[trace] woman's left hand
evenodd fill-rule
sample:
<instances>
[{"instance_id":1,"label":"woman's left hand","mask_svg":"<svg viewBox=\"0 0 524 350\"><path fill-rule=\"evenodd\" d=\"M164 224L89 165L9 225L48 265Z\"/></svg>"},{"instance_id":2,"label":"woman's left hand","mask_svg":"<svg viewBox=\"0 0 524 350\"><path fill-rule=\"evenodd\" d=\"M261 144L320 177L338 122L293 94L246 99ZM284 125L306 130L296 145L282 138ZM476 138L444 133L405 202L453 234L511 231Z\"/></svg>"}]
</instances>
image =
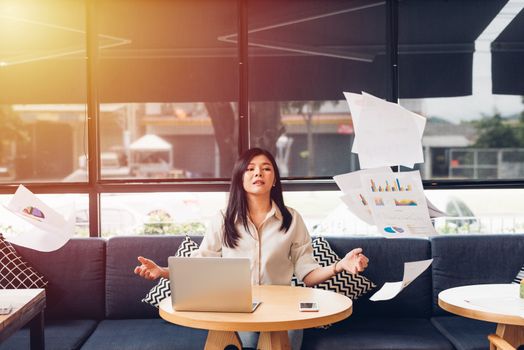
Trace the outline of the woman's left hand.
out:
<instances>
[{"instance_id":1,"label":"woman's left hand","mask_svg":"<svg viewBox=\"0 0 524 350\"><path fill-rule=\"evenodd\" d=\"M355 274L362 272L368 267L369 259L361 252L363 252L362 248L356 248L347 253L344 258L339 261L336 266L337 273L344 270L350 273Z\"/></svg>"}]
</instances>

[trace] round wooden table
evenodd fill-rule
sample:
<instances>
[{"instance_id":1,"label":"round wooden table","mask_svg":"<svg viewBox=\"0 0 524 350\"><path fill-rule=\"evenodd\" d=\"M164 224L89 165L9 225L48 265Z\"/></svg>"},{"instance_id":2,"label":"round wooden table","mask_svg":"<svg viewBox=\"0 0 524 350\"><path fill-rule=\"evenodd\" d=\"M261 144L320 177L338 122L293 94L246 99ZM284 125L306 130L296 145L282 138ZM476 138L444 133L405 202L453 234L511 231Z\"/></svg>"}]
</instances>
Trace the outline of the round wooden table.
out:
<instances>
[{"instance_id":1,"label":"round wooden table","mask_svg":"<svg viewBox=\"0 0 524 350\"><path fill-rule=\"evenodd\" d=\"M442 291L438 296L438 304L445 310L458 315L475 319L497 323L497 327L496 334L516 348L520 345L524 344L524 299L519 299L519 285L513 284L483 284L481 285L472 285L453 288Z\"/></svg>"},{"instance_id":2,"label":"round wooden table","mask_svg":"<svg viewBox=\"0 0 524 350\"><path fill-rule=\"evenodd\" d=\"M209 330L205 350L223 350L225 346L232 344L242 349L237 331L261 331L257 349L290 349L287 330L308 328L320 326L340 321L350 316L352 312L352 301L343 295L320 289L285 286L253 286L253 300L263 302L253 313L196 312L180 311L173 310L170 296L159 304L160 316L166 321L180 325L189 327ZM319 312L299 312L299 302L318 302Z\"/></svg>"}]
</instances>

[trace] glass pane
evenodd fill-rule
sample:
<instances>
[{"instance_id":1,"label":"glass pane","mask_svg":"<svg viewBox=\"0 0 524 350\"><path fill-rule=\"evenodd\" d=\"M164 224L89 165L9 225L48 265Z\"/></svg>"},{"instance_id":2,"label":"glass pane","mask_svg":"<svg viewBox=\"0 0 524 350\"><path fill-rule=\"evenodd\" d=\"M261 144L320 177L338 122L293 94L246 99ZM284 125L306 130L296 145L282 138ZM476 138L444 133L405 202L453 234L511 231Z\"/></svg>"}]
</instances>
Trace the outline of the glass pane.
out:
<instances>
[{"instance_id":1,"label":"glass pane","mask_svg":"<svg viewBox=\"0 0 524 350\"><path fill-rule=\"evenodd\" d=\"M424 149L425 161L420 167L424 179L522 179L524 174L521 169L524 164L520 155L524 149L524 133L522 73L521 63L524 58L522 51L524 18L523 3L518 1L495 0L491 1L457 1L435 0L425 1L408 0L399 2L399 85L400 103L407 108L426 117L427 121L422 141Z\"/></svg>"},{"instance_id":2,"label":"glass pane","mask_svg":"<svg viewBox=\"0 0 524 350\"><path fill-rule=\"evenodd\" d=\"M102 236L106 237L118 235L183 235L187 234L196 235L203 235L210 222L226 204L226 194L221 192L213 192L209 193L199 192L192 193L178 192L176 193L151 193L129 194L102 194L101 199L101 216Z\"/></svg>"},{"instance_id":3,"label":"glass pane","mask_svg":"<svg viewBox=\"0 0 524 350\"><path fill-rule=\"evenodd\" d=\"M380 97L385 97L387 86L385 59L385 2L348 0L344 1L291 1L261 0L248 2L249 56L250 145L264 147L276 154L282 175L306 177L329 176L357 169L358 163L355 156L350 151L354 133L349 109L343 95L343 91L356 92L365 91Z\"/></svg>"},{"instance_id":4,"label":"glass pane","mask_svg":"<svg viewBox=\"0 0 524 350\"><path fill-rule=\"evenodd\" d=\"M436 207L445 212L446 216L434 219L434 225L439 235L450 234L475 234L522 233L524 229L524 203L521 199L524 194L524 189L484 189L482 190L429 190L425 191L426 196ZM376 227L365 223L351 213L339 199L341 192L337 191L301 191L299 192L286 192L284 195L287 205L294 208L302 215L311 235L336 236L378 236Z\"/></svg>"},{"instance_id":5,"label":"glass pane","mask_svg":"<svg viewBox=\"0 0 524 350\"><path fill-rule=\"evenodd\" d=\"M102 237L120 235L163 235L204 234L206 229L220 210L227 206L227 193L221 192L103 194L101 200L102 222ZM501 233L522 233L524 229L524 203L521 199L524 194L523 189L485 189L481 190L425 190L427 198L439 209L448 215L434 219L437 234L476 233L496 234ZM288 191L284 193L285 204L295 209L301 214L311 235L336 236L379 236L376 227L365 223L349 211L340 199L341 191ZM76 205L77 225L81 223L81 217L87 220L86 212L87 206Z\"/></svg>"},{"instance_id":6,"label":"glass pane","mask_svg":"<svg viewBox=\"0 0 524 350\"><path fill-rule=\"evenodd\" d=\"M376 228L362 221L350 211L346 207L339 198L342 192L338 191L290 191L284 193L284 197L286 205L293 208L299 212L303 218L310 234L314 236L320 235L325 236L374 236L378 234Z\"/></svg>"},{"instance_id":7,"label":"glass pane","mask_svg":"<svg viewBox=\"0 0 524 350\"><path fill-rule=\"evenodd\" d=\"M484 168L480 168L479 170L478 168L478 174L476 177L476 178L483 179L497 179L497 169L488 168L482 169Z\"/></svg>"},{"instance_id":8,"label":"glass pane","mask_svg":"<svg viewBox=\"0 0 524 350\"><path fill-rule=\"evenodd\" d=\"M497 158L497 152L492 150L480 150L478 153L478 163L479 165L483 165L491 167L496 167L498 159Z\"/></svg>"},{"instance_id":9,"label":"glass pane","mask_svg":"<svg viewBox=\"0 0 524 350\"><path fill-rule=\"evenodd\" d=\"M75 230L73 234L74 237L89 237L89 223L87 214L88 202L88 196L84 194L37 194L36 196L46 204L68 220L71 214L75 216ZM0 232L9 238L10 235L25 234L29 234L35 230L41 230L30 223L32 221L24 219L9 211L6 207L13 197L12 195L0 195L0 224Z\"/></svg>"},{"instance_id":10,"label":"glass pane","mask_svg":"<svg viewBox=\"0 0 524 350\"><path fill-rule=\"evenodd\" d=\"M68 176L79 168L79 156L87 153L86 136L86 106L85 15L84 2L79 0L20 1L0 0L0 104L0 183L13 182L52 182L69 181Z\"/></svg>"},{"instance_id":11,"label":"glass pane","mask_svg":"<svg viewBox=\"0 0 524 350\"><path fill-rule=\"evenodd\" d=\"M99 95L101 100L100 139L103 178L202 178L229 177L237 151L236 131L237 127L238 71L238 51L235 41L222 40L222 36L237 32L237 0L211 0L195 1L185 0L163 1L159 0L145 1L132 0L128 1L99 1L98 11L99 65Z\"/></svg>"},{"instance_id":12,"label":"glass pane","mask_svg":"<svg viewBox=\"0 0 524 350\"><path fill-rule=\"evenodd\" d=\"M435 226L439 234L474 233L496 234L499 233L522 233L524 228L524 218L521 197L524 191L520 189L486 189L484 190L434 190L426 191L426 195L429 200L439 208L445 211L449 215L435 219ZM497 206L492 204L497 202Z\"/></svg>"}]
</instances>

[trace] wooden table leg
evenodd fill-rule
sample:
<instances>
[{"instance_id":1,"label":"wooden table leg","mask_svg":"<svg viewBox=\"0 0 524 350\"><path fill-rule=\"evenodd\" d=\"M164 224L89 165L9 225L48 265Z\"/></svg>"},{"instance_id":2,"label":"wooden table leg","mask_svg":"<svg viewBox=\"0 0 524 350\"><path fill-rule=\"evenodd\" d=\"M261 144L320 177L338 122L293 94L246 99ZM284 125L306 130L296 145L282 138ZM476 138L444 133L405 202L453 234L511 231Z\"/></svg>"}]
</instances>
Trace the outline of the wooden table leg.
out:
<instances>
[{"instance_id":1,"label":"wooden table leg","mask_svg":"<svg viewBox=\"0 0 524 350\"><path fill-rule=\"evenodd\" d=\"M292 350L289 343L288 332L286 331L274 331L272 332L261 332L259 338L257 349L262 350Z\"/></svg>"},{"instance_id":2,"label":"wooden table leg","mask_svg":"<svg viewBox=\"0 0 524 350\"><path fill-rule=\"evenodd\" d=\"M29 323L30 329L30 350L45 350L44 323L44 312L42 311L35 316Z\"/></svg>"},{"instance_id":3,"label":"wooden table leg","mask_svg":"<svg viewBox=\"0 0 524 350\"><path fill-rule=\"evenodd\" d=\"M238 349L242 349L242 345L239 337L237 332L223 331L219 331L209 330L205 346L205 350L223 350L226 346L230 345L234 345L238 347Z\"/></svg>"},{"instance_id":4,"label":"wooden table leg","mask_svg":"<svg viewBox=\"0 0 524 350\"><path fill-rule=\"evenodd\" d=\"M515 325L497 324L496 334L516 348L517 348L521 345L524 345L524 327L522 326Z\"/></svg>"}]
</instances>

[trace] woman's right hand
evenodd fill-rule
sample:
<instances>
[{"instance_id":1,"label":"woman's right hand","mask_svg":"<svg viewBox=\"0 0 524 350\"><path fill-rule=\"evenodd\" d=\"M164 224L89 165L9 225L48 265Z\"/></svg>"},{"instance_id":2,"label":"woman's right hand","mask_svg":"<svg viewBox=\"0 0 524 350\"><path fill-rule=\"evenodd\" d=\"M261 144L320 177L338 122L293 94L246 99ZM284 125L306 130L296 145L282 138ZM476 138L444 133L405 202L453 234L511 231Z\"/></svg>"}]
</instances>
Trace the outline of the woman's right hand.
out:
<instances>
[{"instance_id":1,"label":"woman's right hand","mask_svg":"<svg viewBox=\"0 0 524 350\"><path fill-rule=\"evenodd\" d=\"M164 268L160 267L153 261L149 259L139 256L138 261L142 264L134 268L134 273L146 279L151 280L155 280L161 277L166 277L167 273Z\"/></svg>"}]
</instances>

